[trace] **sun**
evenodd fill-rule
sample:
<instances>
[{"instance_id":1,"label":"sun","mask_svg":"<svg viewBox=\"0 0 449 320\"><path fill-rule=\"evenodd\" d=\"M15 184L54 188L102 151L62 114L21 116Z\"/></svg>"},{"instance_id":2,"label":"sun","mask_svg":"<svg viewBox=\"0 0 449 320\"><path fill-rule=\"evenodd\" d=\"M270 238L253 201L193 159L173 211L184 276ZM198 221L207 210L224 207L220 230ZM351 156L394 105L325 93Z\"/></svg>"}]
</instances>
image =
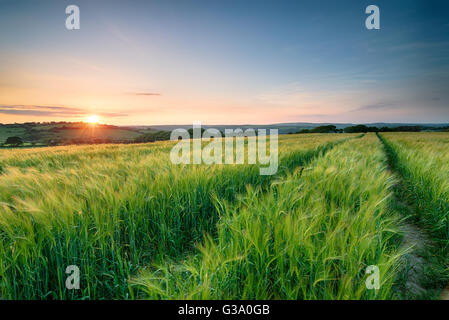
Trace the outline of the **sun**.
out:
<instances>
[{"instance_id":1,"label":"sun","mask_svg":"<svg viewBox=\"0 0 449 320\"><path fill-rule=\"evenodd\" d=\"M99 122L99 117L96 115L92 115L88 117L87 117L86 121L91 124L95 124Z\"/></svg>"}]
</instances>

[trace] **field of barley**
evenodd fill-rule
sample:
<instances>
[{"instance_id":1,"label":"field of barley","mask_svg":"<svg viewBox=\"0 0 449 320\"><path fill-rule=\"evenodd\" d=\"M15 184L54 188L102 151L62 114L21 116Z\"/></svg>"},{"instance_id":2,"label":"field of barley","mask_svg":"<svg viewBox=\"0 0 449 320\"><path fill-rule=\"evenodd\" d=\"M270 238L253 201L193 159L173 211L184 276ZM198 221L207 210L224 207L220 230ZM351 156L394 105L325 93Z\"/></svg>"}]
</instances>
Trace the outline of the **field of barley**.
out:
<instances>
[{"instance_id":1,"label":"field of barley","mask_svg":"<svg viewBox=\"0 0 449 320\"><path fill-rule=\"evenodd\" d=\"M258 165L205 165L171 164L170 155L174 142L127 145L99 145L0 150L0 299L372 299L437 298L448 283L449 195L449 133L369 133L364 135L352 134L314 134L284 135L279 137L279 171L273 176L260 175ZM425 271L420 272L421 291L410 290L410 267L404 268L404 258L416 249L404 243L404 224L413 224L431 239ZM80 268L80 289L68 289L66 268L72 264ZM367 286L370 265L379 269L379 288ZM397 205L400 199L407 202L408 212Z\"/></svg>"}]
</instances>

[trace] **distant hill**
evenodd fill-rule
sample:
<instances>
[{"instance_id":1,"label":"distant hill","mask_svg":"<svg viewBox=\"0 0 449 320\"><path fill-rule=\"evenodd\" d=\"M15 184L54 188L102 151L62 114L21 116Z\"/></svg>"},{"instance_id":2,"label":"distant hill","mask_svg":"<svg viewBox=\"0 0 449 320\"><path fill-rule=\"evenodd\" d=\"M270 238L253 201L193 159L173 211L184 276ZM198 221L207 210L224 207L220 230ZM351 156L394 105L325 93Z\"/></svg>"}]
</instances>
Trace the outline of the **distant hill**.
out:
<instances>
[{"instance_id":1,"label":"distant hill","mask_svg":"<svg viewBox=\"0 0 449 320\"><path fill-rule=\"evenodd\" d=\"M20 137L24 142L24 146L68 145L66 144L87 144L110 143L122 143L143 142L169 139L169 132L162 133L148 128L141 129L101 124L91 124L80 122L51 122L47 123L0 124L0 144L4 143L8 137Z\"/></svg>"},{"instance_id":2,"label":"distant hill","mask_svg":"<svg viewBox=\"0 0 449 320\"><path fill-rule=\"evenodd\" d=\"M304 129L312 129L321 126L335 125L339 129L344 129L344 128L357 125L353 123L319 123L297 122L294 123L283 123L263 125L252 125L248 124L244 125L202 125L202 128L215 128L221 131L225 129L234 129L238 128L245 129L249 128L260 129L278 129L280 134L296 133ZM449 127L449 123L432 124L404 123L362 123L363 125L380 128L385 127L394 128L392 127L411 126L417 126L428 127L429 129L438 128ZM187 129L192 128L192 124L188 124L186 125L170 125L136 126L133 128L146 129L150 129L158 131L160 130L167 131L171 131L178 128L182 128Z\"/></svg>"},{"instance_id":3,"label":"distant hill","mask_svg":"<svg viewBox=\"0 0 449 320\"><path fill-rule=\"evenodd\" d=\"M139 126L118 126L102 124L91 124L80 122L51 122L33 123L11 124L0 124L0 145L4 143L8 137L20 137L24 142L24 146L36 146L82 144L111 143L128 143L149 142L169 139L171 131L178 128L190 129L193 125L161 125ZM351 123L318 123L296 122L294 123L283 123L264 125L203 125L202 128L215 128L223 132L226 129L233 129L240 128L244 130L249 128L258 129L278 129L280 134L296 133L302 131L301 130L333 125L339 130L356 125ZM433 124L397 123L366 123L365 126L381 128L385 127L389 128L413 126L419 126L421 130L435 131L449 128L449 123Z\"/></svg>"}]
</instances>

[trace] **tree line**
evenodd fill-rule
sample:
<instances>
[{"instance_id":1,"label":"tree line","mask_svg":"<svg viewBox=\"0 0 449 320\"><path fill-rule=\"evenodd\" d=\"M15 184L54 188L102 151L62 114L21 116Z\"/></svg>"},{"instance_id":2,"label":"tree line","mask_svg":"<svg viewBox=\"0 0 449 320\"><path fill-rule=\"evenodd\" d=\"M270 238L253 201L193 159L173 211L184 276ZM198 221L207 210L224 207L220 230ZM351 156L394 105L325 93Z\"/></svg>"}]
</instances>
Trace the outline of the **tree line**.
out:
<instances>
[{"instance_id":1,"label":"tree line","mask_svg":"<svg viewBox=\"0 0 449 320\"><path fill-rule=\"evenodd\" d=\"M344 129L337 129L337 127L333 125L328 125L324 126L320 126L310 129L302 129L296 133L354 133L380 132L418 132L426 130L437 131L448 131L449 127L438 127L434 128L422 126L407 126L387 127L383 127L379 128L374 126L358 125L345 127Z\"/></svg>"}]
</instances>

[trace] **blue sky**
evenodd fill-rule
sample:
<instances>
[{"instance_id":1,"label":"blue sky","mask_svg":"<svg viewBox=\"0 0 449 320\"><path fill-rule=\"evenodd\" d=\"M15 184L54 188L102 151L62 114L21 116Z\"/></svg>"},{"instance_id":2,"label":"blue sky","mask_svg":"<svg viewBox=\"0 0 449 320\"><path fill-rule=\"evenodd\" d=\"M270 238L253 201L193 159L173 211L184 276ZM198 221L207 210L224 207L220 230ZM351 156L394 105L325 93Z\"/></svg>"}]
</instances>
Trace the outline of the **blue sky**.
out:
<instances>
[{"instance_id":1,"label":"blue sky","mask_svg":"<svg viewBox=\"0 0 449 320\"><path fill-rule=\"evenodd\" d=\"M118 124L155 124L201 122L211 124L265 123L282 122L449 122L449 6L443 1L242 1L75 1L46 1L0 0L0 122L61 120L72 121L94 114L100 115L102 122ZM81 29L69 31L65 28L65 7L71 4L79 5ZM365 7L375 3L380 9L380 30L366 30L365 25Z\"/></svg>"}]
</instances>

